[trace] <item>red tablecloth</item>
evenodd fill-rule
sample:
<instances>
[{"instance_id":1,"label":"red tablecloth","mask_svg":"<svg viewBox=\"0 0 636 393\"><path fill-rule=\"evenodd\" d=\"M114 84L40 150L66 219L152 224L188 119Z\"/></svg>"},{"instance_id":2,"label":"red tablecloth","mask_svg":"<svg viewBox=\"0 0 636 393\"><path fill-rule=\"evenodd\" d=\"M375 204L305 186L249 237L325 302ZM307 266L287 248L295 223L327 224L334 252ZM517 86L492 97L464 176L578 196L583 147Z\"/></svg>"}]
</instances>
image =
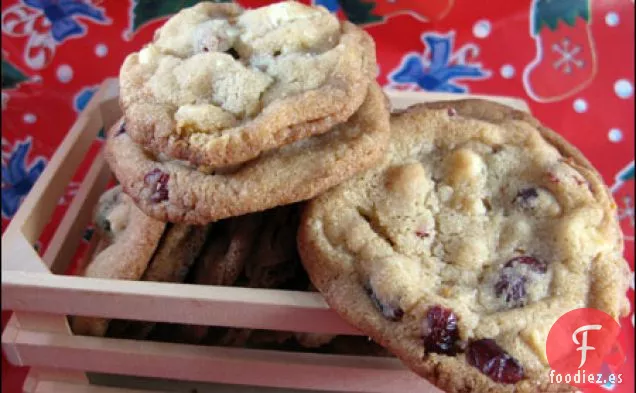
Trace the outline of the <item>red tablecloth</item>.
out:
<instances>
[{"instance_id":1,"label":"red tablecloth","mask_svg":"<svg viewBox=\"0 0 636 393\"><path fill-rule=\"evenodd\" d=\"M528 101L534 114L549 126L557 130L582 150L601 172L615 194L625 235L627 255L633 270L634 224L633 198L634 194L634 4L632 0L535 0L312 0L343 17L363 26L376 40L380 70L379 83L398 89L482 93L522 97ZM10 0L2 2L2 225L3 230L80 111L104 78L115 76L125 56L149 40L168 14L198 1L110 0ZM627 355L622 384L603 389L619 392L634 391L634 316L622 320L622 345ZM3 358L3 392L18 392L23 374L7 366ZM77 187L76 181L69 188L54 219L58 220ZM272 2L266 0L243 0L243 6L254 6ZM50 229L35 246L45 249ZM632 271L631 302L634 297Z\"/></svg>"}]
</instances>

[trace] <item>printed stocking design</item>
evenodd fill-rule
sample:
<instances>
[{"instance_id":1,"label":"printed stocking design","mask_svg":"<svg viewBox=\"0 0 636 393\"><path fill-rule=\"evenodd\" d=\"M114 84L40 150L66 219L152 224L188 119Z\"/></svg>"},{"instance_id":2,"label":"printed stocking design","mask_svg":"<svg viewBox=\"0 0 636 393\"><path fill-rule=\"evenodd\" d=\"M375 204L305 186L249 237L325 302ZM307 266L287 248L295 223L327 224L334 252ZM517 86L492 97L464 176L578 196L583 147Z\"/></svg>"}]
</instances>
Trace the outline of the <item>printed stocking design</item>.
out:
<instances>
[{"instance_id":1,"label":"printed stocking design","mask_svg":"<svg viewBox=\"0 0 636 393\"><path fill-rule=\"evenodd\" d=\"M591 82L597 71L596 55L590 29L590 0L534 0L530 15L533 35L536 45L537 51L535 59L525 67L523 78L524 86L528 95L535 100L541 102L549 102L558 101L568 97L583 89Z\"/></svg>"}]
</instances>

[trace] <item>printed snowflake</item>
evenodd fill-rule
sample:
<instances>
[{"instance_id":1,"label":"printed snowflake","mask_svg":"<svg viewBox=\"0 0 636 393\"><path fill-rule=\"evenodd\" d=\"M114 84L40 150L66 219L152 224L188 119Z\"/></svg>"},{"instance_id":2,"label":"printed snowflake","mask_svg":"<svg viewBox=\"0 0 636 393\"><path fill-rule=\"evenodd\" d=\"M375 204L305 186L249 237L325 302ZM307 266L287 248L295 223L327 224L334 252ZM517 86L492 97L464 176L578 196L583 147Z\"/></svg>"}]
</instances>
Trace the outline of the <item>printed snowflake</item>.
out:
<instances>
[{"instance_id":1,"label":"printed snowflake","mask_svg":"<svg viewBox=\"0 0 636 393\"><path fill-rule=\"evenodd\" d=\"M573 45L569 38L565 38L559 43L552 44L551 50L559 55L561 57L552 64L555 69L567 74L571 74L574 68L583 68L585 64L584 60L577 58L577 55L581 52L582 48L580 45Z\"/></svg>"}]
</instances>

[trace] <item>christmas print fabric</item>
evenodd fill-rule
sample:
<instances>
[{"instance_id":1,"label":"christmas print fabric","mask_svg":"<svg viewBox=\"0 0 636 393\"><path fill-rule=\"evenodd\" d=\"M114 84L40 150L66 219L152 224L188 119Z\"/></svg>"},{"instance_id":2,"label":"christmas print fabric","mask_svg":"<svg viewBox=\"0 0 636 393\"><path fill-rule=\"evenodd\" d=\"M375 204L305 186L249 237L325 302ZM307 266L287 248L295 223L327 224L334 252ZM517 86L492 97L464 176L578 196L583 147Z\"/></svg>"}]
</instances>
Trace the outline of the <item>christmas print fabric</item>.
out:
<instances>
[{"instance_id":1,"label":"christmas print fabric","mask_svg":"<svg viewBox=\"0 0 636 393\"><path fill-rule=\"evenodd\" d=\"M634 254L634 4L633 0L491 0L487 2L466 0L301 0L324 7L339 16L365 28L376 40L379 65L378 80L385 88L518 96L528 102L534 115L576 145L600 171L615 196L626 243L626 255L632 267L632 283L629 295L634 302L633 268ZM10 0L2 2L2 225L3 231L78 115L105 78L116 77L124 57L150 40L155 29L180 8L194 5L198 0ZM590 391L632 392L634 387L634 354L634 313L624 320L621 344L626 354L623 384L607 385ZM58 222L74 195L89 162L84 164L60 201L52 223ZM3 378L3 391L18 391L22 382L19 378ZM237 0L245 7L263 6L272 0ZM45 249L51 233L50 227L35 246L40 253ZM97 152L101 143L99 138L91 148Z\"/></svg>"}]
</instances>

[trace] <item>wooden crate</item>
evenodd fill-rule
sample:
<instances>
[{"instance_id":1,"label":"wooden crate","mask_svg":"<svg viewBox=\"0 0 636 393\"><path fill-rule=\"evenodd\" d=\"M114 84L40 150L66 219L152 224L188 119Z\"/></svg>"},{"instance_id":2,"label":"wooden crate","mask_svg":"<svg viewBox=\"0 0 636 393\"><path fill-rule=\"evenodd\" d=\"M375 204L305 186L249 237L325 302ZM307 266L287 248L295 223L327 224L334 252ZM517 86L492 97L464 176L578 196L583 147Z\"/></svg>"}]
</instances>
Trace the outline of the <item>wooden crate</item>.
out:
<instances>
[{"instance_id":1,"label":"wooden crate","mask_svg":"<svg viewBox=\"0 0 636 393\"><path fill-rule=\"evenodd\" d=\"M329 309L322 297L316 293L183 284L108 280L55 274L67 268L78 245L84 228L90 223L93 207L112 175L101 152L95 156L85 177L43 256L39 256L32 246L49 220L57 202L101 129L108 129L120 116L117 79L105 81L70 130L2 236L2 310L15 310L2 336L2 346L11 364L30 366L31 370L23 389L27 392L134 393L140 390L99 386L88 383L87 372L146 377L159 377L183 381L209 382L281 388L355 392L438 392L436 388L409 371L397 359L200 346L79 336L72 335L65 315L75 315L192 324L322 333L360 335L359 331L347 324ZM387 92L395 109L401 109L417 102L465 98L461 95L409 92ZM527 105L521 100L502 97L482 97L528 111Z\"/></svg>"}]
</instances>

